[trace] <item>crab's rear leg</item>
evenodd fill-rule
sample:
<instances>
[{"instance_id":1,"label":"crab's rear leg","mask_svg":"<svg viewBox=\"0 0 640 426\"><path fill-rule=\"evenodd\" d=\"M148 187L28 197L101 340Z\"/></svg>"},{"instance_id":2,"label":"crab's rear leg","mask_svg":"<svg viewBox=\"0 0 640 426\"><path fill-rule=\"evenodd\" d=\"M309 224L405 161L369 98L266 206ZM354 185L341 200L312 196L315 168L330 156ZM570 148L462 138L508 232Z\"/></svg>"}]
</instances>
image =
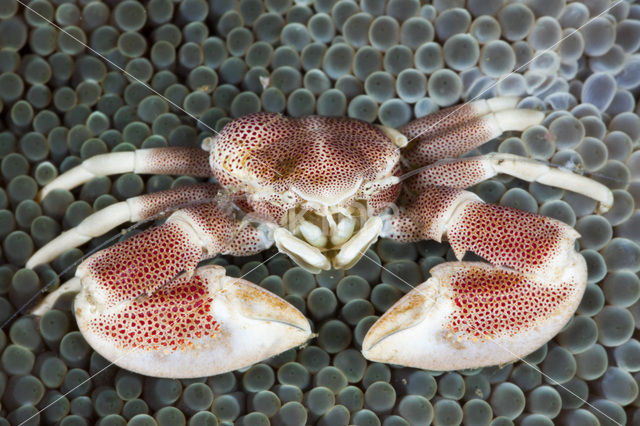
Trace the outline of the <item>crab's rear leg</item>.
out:
<instances>
[{"instance_id":1,"label":"crab's rear leg","mask_svg":"<svg viewBox=\"0 0 640 426\"><path fill-rule=\"evenodd\" d=\"M122 224L129 221L136 222L161 214L167 210L176 209L187 204L192 204L215 201L217 195L220 188L216 183L201 183L138 196L108 206L92 214L86 218L78 225L66 231L40 248L26 263L26 268L32 268L39 264L49 262L67 250L82 245L94 238L102 235Z\"/></svg>"},{"instance_id":2,"label":"crab's rear leg","mask_svg":"<svg viewBox=\"0 0 640 426\"><path fill-rule=\"evenodd\" d=\"M578 233L567 225L556 220L506 207L482 203L476 195L466 191L431 185L412 202L388 220L382 236L408 241L427 238L437 240L445 237L451 245L457 258L461 259L466 251L471 251L488 260L490 264L464 262L448 263L432 269L432 277L402 298L373 325L363 342L363 354L372 360L437 370L461 369L510 362L531 352L555 335L571 317L581 298L586 285L586 262L573 248Z\"/></svg>"},{"instance_id":3,"label":"crab's rear leg","mask_svg":"<svg viewBox=\"0 0 640 426\"><path fill-rule=\"evenodd\" d=\"M142 174L158 174L187 175L201 177L211 177L211 169L209 163L209 153L203 149L178 147L142 149L136 151L120 152L97 155L84 161L79 165L64 173L42 188L38 198L43 199L50 192L55 189L71 189L88 181L95 177L131 172Z\"/></svg>"},{"instance_id":4,"label":"crab's rear leg","mask_svg":"<svg viewBox=\"0 0 640 426\"><path fill-rule=\"evenodd\" d=\"M403 159L411 167L415 168L424 166L445 158L456 158L472 149L485 143L506 131L521 131L542 121L544 117L544 112L527 109L515 109L519 99L514 97L501 97L487 100L479 100L459 106L451 107L412 121L398 129L408 139L408 145L403 151Z\"/></svg>"},{"instance_id":5,"label":"crab's rear leg","mask_svg":"<svg viewBox=\"0 0 640 426\"><path fill-rule=\"evenodd\" d=\"M247 255L259 252L272 244L271 233L267 225L254 226L237 220L231 212L213 202L179 210L170 216L164 224L136 235L88 258L76 269L76 277L46 298L34 313L39 316L52 306L59 294L75 287L81 290L73 305L80 330L89 344L106 358L125 368L147 375L171 377L197 377L221 373L248 365L304 342L310 335L309 323L295 308L273 295L243 280L226 277L220 268L195 269L199 261L220 254Z\"/></svg>"},{"instance_id":6,"label":"crab's rear leg","mask_svg":"<svg viewBox=\"0 0 640 426\"><path fill-rule=\"evenodd\" d=\"M482 156L454 159L445 159L421 168L415 175L408 178L405 184L406 188L415 193L423 192L433 185L462 189L470 187L499 174L506 174L530 182L535 182L575 192L599 201L600 205L599 209L602 214L610 209L613 203L613 195L610 189L604 185L591 179L562 168L524 157L505 153L492 153Z\"/></svg>"}]
</instances>

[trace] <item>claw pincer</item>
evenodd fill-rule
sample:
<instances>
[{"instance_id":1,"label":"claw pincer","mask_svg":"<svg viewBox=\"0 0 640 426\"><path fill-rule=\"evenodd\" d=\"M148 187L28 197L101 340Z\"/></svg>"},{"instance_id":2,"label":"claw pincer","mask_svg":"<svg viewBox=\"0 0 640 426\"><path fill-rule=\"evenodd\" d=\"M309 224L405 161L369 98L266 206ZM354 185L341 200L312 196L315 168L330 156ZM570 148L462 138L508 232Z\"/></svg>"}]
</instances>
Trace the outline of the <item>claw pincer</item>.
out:
<instances>
[{"instance_id":1,"label":"claw pincer","mask_svg":"<svg viewBox=\"0 0 640 426\"><path fill-rule=\"evenodd\" d=\"M142 374L159 377L202 377L234 370L257 362L303 343L309 338L310 328L307 319L289 303L267 291L245 280L226 276L224 268L217 266L200 267L190 278L183 274L149 296L144 295L115 304L109 307L101 306L91 296L91 283L86 283L75 301L75 312L79 328L88 343L103 356L121 367Z\"/></svg>"},{"instance_id":2,"label":"claw pincer","mask_svg":"<svg viewBox=\"0 0 640 426\"><path fill-rule=\"evenodd\" d=\"M416 226L415 232L438 240L443 233L459 260L469 250L483 257L491 263L465 262L447 263L431 268L431 277L402 298L373 325L363 342L363 352L368 359L435 370L462 369L511 362L532 352L561 330L577 308L586 287L586 261L573 249L578 233L567 225L556 220L503 206L488 205L474 199L472 194L448 188L432 187L427 195L421 195L405 213ZM430 204L449 205L448 213L435 218L425 208ZM401 222L395 222L395 238L413 240L409 234L402 234ZM411 351L399 350L411 346Z\"/></svg>"},{"instance_id":3,"label":"claw pincer","mask_svg":"<svg viewBox=\"0 0 640 426\"><path fill-rule=\"evenodd\" d=\"M402 298L373 325L363 342L363 354L371 360L435 370L454 370L506 363L522 357L535 350L563 328L578 306L585 288L586 264L579 254L569 272L558 281L548 281L504 267L494 267L485 263L467 262L441 264L431 269L431 277Z\"/></svg>"},{"instance_id":4,"label":"claw pincer","mask_svg":"<svg viewBox=\"0 0 640 426\"><path fill-rule=\"evenodd\" d=\"M80 265L72 282L80 291L75 300L74 309L79 329L89 344L104 357L129 370L147 375L161 377L199 377L231 371L259 361L301 344L310 337L309 323L299 311L284 300L245 280L226 276L224 268L217 266L196 267L200 261L220 253L247 254L260 251L269 244L255 228L242 226L214 205L209 204L184 209L170 217L165 224L152 228L91 256Z\"/></svg>"}]
</instances>

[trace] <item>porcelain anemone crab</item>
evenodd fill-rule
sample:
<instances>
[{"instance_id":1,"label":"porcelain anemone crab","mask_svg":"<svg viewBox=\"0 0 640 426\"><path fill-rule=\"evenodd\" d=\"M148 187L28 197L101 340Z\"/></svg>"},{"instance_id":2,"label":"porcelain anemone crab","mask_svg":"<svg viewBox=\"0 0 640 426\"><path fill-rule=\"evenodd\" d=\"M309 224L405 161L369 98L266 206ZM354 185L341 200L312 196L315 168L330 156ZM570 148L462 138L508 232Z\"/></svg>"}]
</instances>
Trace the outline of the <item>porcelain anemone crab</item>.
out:
<instances>
[{"instance_id":1,"label":"porcelain anemone crab","mask_svg":"<svg viewBox=\"0 0 640 426\"><path fill-rule=\"evenodd\" d=\"M257 253L273 245L312 273L333 268L350 268L380 236L407 242L427 239L448 241L459 260L468 250L486 259L486 263L456 261L433 267L430 278L405 295L371 327L363 342L363 355L370 360L436 370L463 369L508 362L530 353L555 335L568 321L580 302L586 283L586 261L573 249L578 233L563 222L510 208L488 204L464 189L500 173L581 193L599 201L602 212L611 206L612 194L605 186L565 170L513 155L496 153L477 157L457 157L506 131L520 131L543 120L543 112L516 108L518 98L495 98L446 109L411 122L397 130L346 118L312 116L299 118L259 112L229 122L219 134L204 141L201 149L161 148L106 154L90 158L44 187L41 196L59 188L70 189L96 176L127 172L189 175L214 178L218 183L204 183L131 198L98 211L39 250L26 265L32 268L127 221L137 221L173 209L165 222L90 256L77 268L75 277L46 297L34 313L40 315L52 307L61 292L77 291L73 309L81 332L93 349L122 367L145 375L187 378L212 375L244 367L301 344L313 337L309 322L292 305L246 280L229 277L217 266L198 267L199 262L222 253L241 256Z\"/></svg>"}]
</instances>

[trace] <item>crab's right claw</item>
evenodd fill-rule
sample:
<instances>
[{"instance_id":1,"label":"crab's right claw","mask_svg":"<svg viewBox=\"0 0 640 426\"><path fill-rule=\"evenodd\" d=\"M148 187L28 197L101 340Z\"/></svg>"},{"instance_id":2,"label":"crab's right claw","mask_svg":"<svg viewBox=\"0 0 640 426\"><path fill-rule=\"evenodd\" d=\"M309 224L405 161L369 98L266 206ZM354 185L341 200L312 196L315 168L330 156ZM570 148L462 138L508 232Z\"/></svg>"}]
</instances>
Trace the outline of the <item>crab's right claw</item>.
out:
<instances>
[{"instance_id":1,"label":"crab's right claw","mask_svg":"<svg viewBox=\"0 0 640 426\"><path fill-rule=\"evenodd\" d=\"M432 370L454 370L508 363L531 353L559 332L572 316L582 297L586 284L586 265L584 259L577 254L571 257L575 264L568 265L556 282L545 282L533 275L483 263L467 262L454 262L438 265L431 270L432 277L403 297L371 327L362 344L363 355L370 360Z\"/></svg>"},{"instance_id":2,"label":"crab's right claw","mask_svg":"<svg viewBox=\"0 0 640 426\"><path fill-rule=\"evenodd\" d=\"M74 306L79 329L89 344L106 359L125 369L145 375L158 377L187 378L215 375L245 367L302 344L311 337L309 322L296 308L277 296L245 280L226 276L221 266L200 267L190 279L184 274L151 295L121 302L107 308L96 303L91 291L92 283L84 283Z\"/></svg>"}]
</instances>

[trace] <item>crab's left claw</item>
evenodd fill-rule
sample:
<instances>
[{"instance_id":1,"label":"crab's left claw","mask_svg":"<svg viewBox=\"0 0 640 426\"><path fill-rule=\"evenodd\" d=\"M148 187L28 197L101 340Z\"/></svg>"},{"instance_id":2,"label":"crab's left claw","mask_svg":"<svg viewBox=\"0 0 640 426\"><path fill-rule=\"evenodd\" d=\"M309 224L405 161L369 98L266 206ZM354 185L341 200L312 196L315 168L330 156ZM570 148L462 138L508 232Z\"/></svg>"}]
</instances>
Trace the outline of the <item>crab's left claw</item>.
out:
<instances>
[{"instance_id":1,"label":"crab's left claw","mask_svg":"<svg viewBox=\"0 0 640 426\"><path fill-rule=\"evenodd\" d=\"M201 377L223 373L247 366L304 343L312 336L309 323L297 309L279 297L245 280L226 276L221 266L200 267L190 279L183 275L150 296L125 301L104 309L93 300L89 285L83 285L74 306L79 329L89 344L105 358L128 370L149 376L179 378Z\"/></svg>"},{"instance_id":2,"label":"crab's left claw","mask_svg":"<svg viewBox=\"0 0 640 426\"><path fill-rule=\"evenodd\" d=\"M537 349L561 330L575 312L585 290L587 281L586 261L575 249L575 241L580 235L568 225L556 220L507 207L481 203L471 193L450 188L431 186L417 197L414 203L403 209L388 221L386 232L393 237L409 239L412 232L438 240L445 235L458 259L470 250L491 263L453 262L439 265L431 270L432 277L402 298L371 327L363 342L363 356L372 360L436 370L454 370L499 364L513 361Z\"/></svg>"},{"instance_id":3,"label":"crab's left claw","mask_svg":"<svg viewBox=\"0 0 640 426\"><path fill-rule=\"evenodd\" d=\"M365 358L376 361L433 370L454 370L506 363L520 358L535 350L557 334L572 316L582 297L586 284L586 263L577 253L572 259L576 264L567 267L557 281L545 282L533 275L484 263L464 262L440 264L431 270L432 277L403 297L372 326L362 343Z\"/></svg>"}]
</instances>

